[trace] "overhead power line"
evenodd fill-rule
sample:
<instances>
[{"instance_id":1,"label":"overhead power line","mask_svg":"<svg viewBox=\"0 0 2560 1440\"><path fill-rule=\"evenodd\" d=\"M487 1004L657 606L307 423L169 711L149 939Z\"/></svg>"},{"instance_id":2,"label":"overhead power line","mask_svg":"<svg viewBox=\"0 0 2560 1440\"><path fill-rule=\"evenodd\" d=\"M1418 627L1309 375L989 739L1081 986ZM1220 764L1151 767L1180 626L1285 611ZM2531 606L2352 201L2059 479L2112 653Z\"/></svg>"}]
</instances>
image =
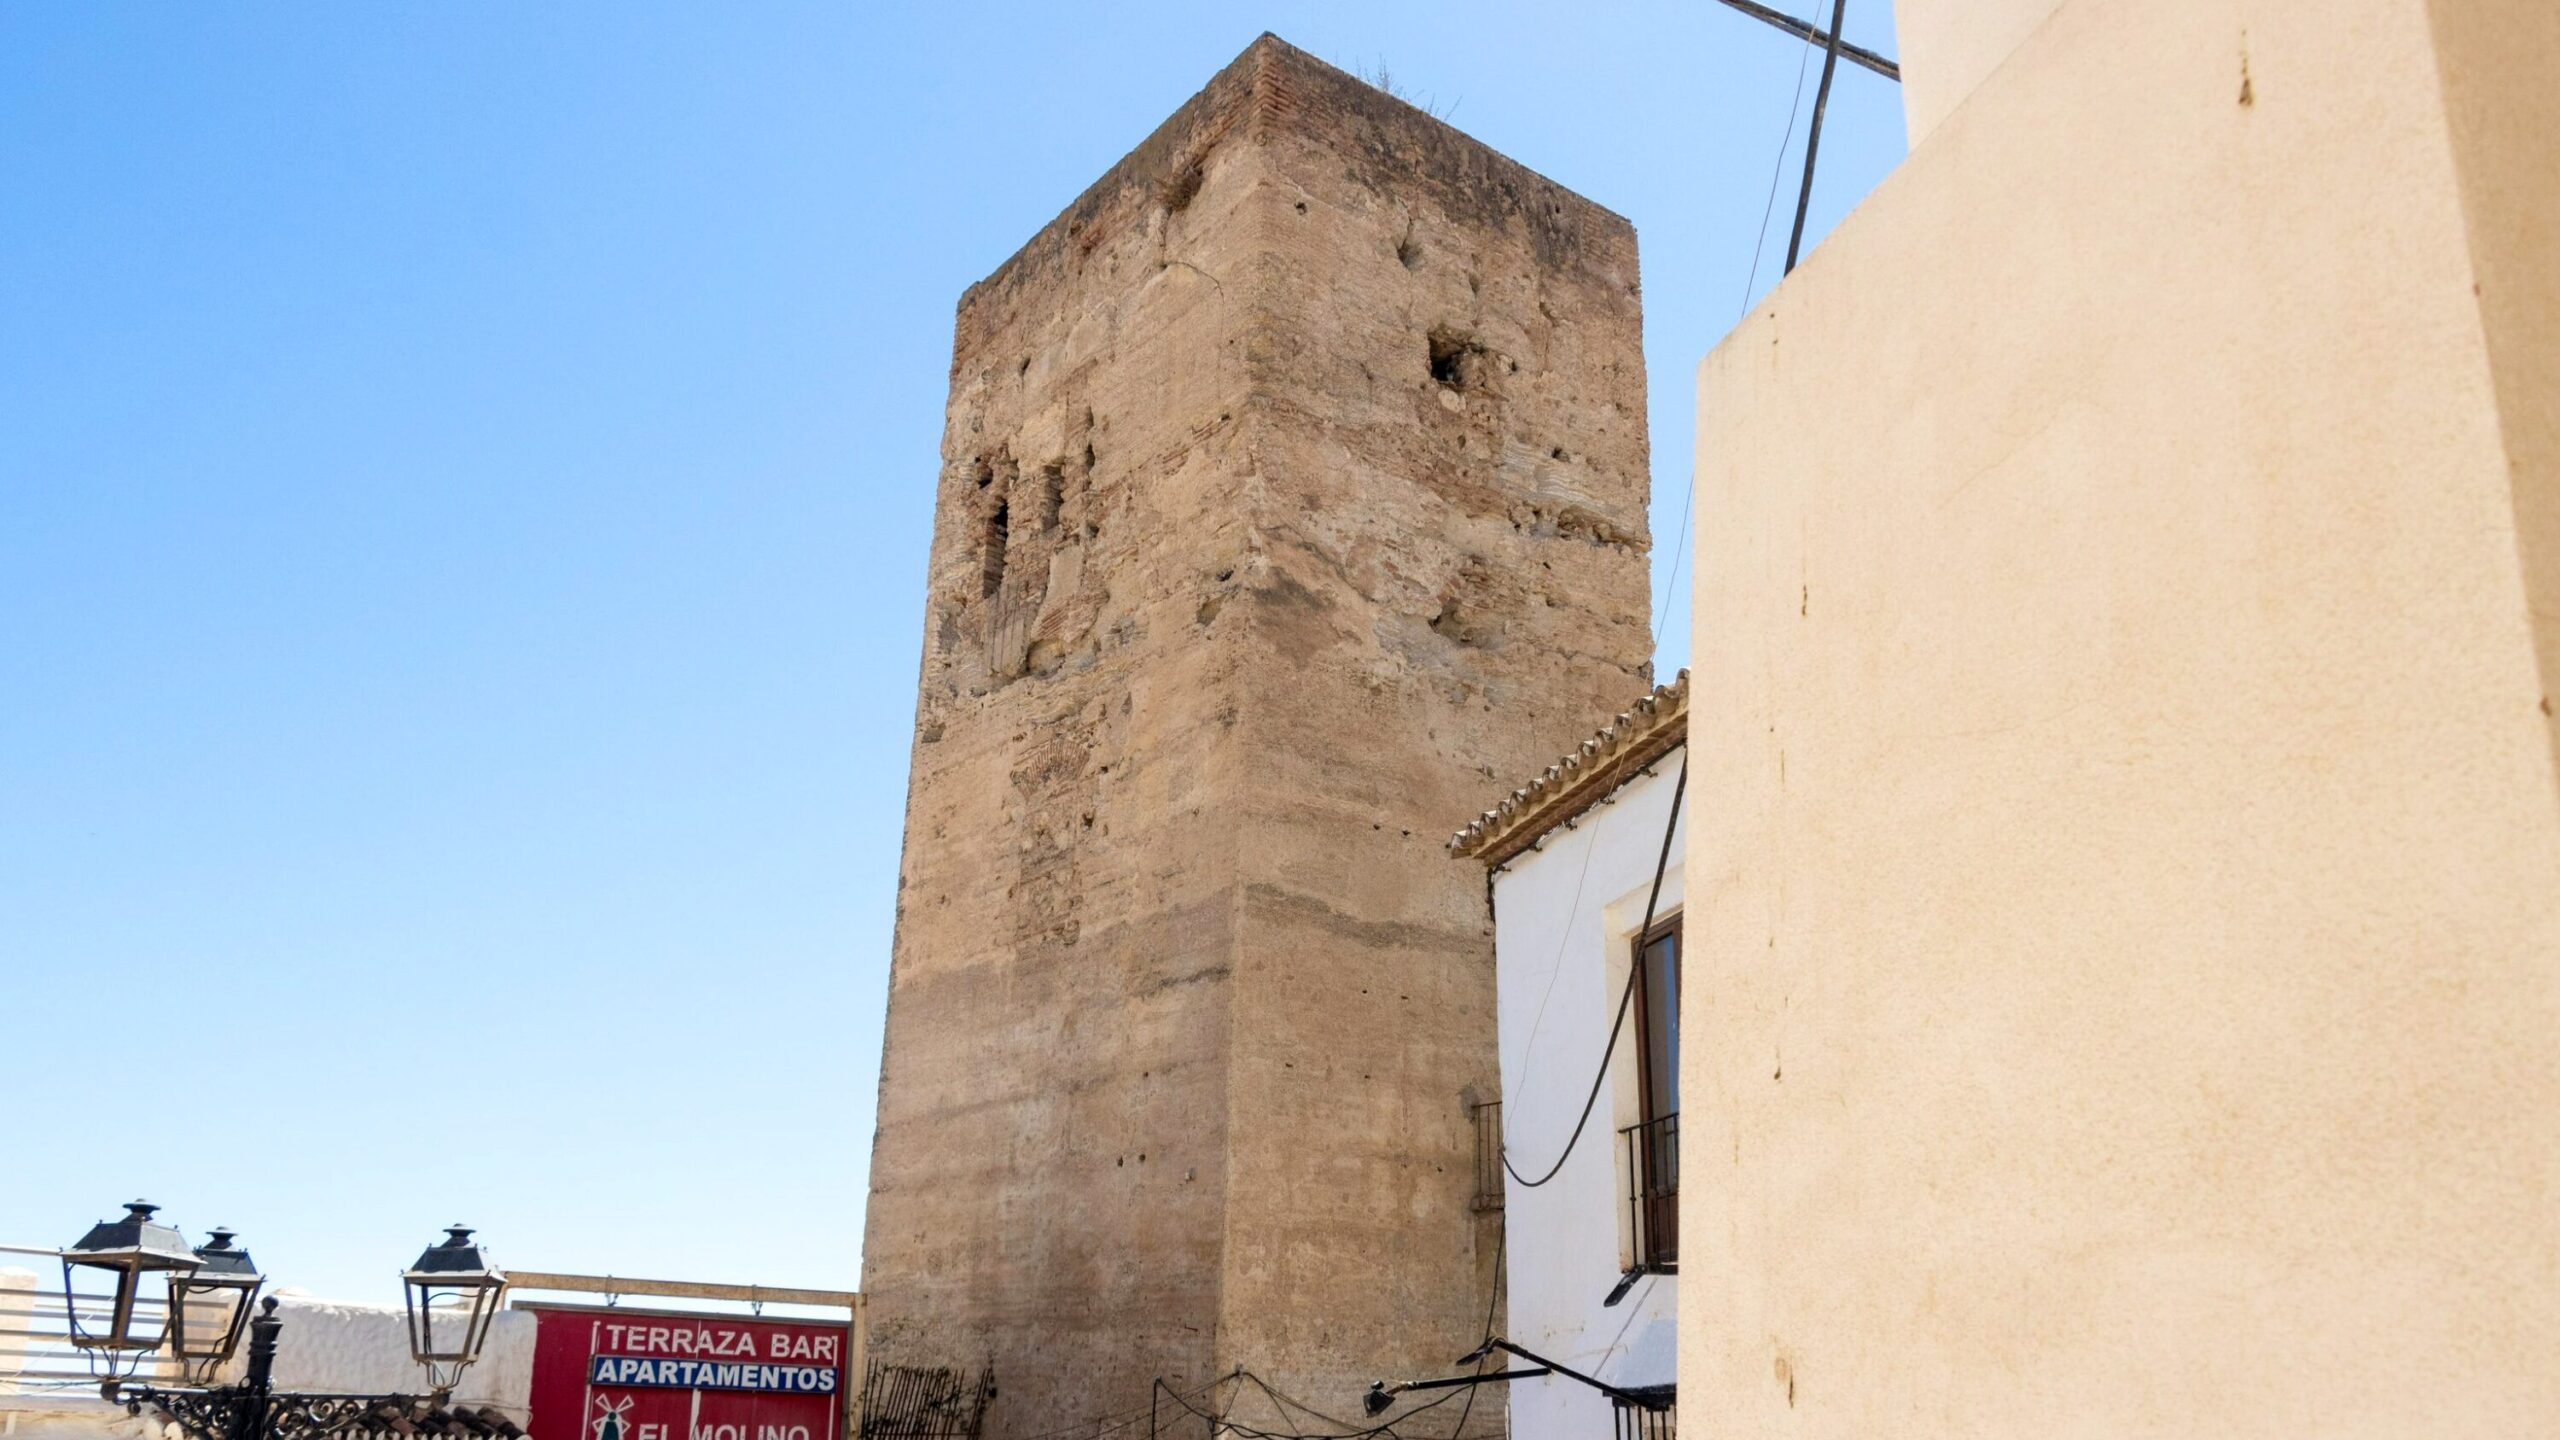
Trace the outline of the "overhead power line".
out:
<instances>
[{"instance_id":1,"label":"overhead power line","mask_svg":"<svg viewBox=\"0 0 2560 1440\"><path fill-rule=\"evenodd\" d=\"M1811 44L1827 45L1828 37L1815 26L1752 0L1720 0L1728 7L1762 21ZM1868 70L1898 83L1901 78L1898 63L1870 50L1844 41L1838 46L1840 56Z\"/></svg>"},{"instance_id":2,"label":"overhead power line","mask_svg":"<svg viewBox=\"0 0 2560 1440\"><path fill-rule=\"evenodd\" d=\"M1802 184L1784 269L1789 273L1796 266L1808 212L1825 112L1840 53L1840 39L1846 0L1835 0L1823 69L1809 126Z\"/></svg>"},{"instance_id":3,"label":"overhead power line","mask_svg":"<svg viewBox=\"0 0 2560 1440\"><path fill-rule=\"evenodd\" d=\"M1845 56L1853 62L1899 83L1899 65L1845 41L1843 33L1846 0L1834 0L1829 28L1825 31L1754 0L1719 0L1728 7L1823 48L1825 61L1808 135L1802 182L1794 216L1784 270L1791 273L1799 258L1808 214L1827 102L1839 61Z\"/></svg>"}]
</instances>

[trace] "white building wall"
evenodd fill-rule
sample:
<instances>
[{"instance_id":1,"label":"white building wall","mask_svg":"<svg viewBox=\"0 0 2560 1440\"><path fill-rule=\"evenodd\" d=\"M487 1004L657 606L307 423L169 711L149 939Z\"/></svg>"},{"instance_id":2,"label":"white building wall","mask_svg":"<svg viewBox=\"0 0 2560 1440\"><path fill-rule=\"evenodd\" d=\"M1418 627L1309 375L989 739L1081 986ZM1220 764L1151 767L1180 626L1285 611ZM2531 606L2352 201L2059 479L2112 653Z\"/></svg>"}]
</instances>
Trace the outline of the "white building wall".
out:
<instances>
[{"instance_id":1,"label":"white building wall","mask_svg":"<svg viewBox=\"0 0 2560 1440\"><path fill-rule=\"evenodd\" d=\"M399 1304L365 1304L325 1300L288 1288L277 1292L281 1322L273 1382L278 1389L378 1393L417 1393L426 1389L426 1373L410 1356L406 1310ZM496 1408L521 1424L528 1417L535 1316L529 1311L506 1309L493 1317L480 1360L463 1373L451 1403ZM241 1355L234 1359L225 1378L235 1378L245 1366L246 1336Z\"/></svg>"},{"instance_id":2,"label":"white building wall","mask_svg":"<svg viewBox=\"0 0 2560 1440\"><path fill-rule=\"evenodd\" d=\"M1500 870L1494 880L1499 1032L1507 1152L1513 1165L1533 1179L1555 1162L1579 1116L1602 1055L1662 847L1682 752L1678 750ZM1675 1377L1676 1276L1647 1276L1613 1309L1602 1303L1625 1272L1631 1241L1617 1130L1635 1120L1635 1036L1627 1033L1611 1059L1612 1077L1584 1134L1554 1180L1534 1190L1507 1178L1505 1210L1508 1339L1616 1385L1671 1384ZM1583 1440L1612 1433L1608 1399L1569 1378L1549 1377L1510 1385L1510 1425L1516 1440ZM1681 908L1683 835L1675 835L1656 918Z\"/></svg>"}]
</instances>

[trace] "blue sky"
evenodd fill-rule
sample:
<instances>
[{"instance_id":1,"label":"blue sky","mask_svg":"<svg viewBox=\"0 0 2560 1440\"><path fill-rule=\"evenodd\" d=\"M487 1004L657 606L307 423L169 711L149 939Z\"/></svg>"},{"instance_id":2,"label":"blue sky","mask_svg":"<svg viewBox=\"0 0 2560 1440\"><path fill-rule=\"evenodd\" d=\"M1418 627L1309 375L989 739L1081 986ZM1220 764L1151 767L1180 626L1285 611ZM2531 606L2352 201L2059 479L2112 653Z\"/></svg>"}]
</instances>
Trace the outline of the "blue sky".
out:
<instances>
[{"instance_id":1,"label":"blue sky","mask_svg":"<svg viewBox=\"0 0 2560 1440\"><path fill-rule=\"evenodd\" d=\"M520 1266L828 1286L854 1284L953 302L1265 28L1342 66L1376 70L1498 149L1635 219L1643 246L1662 594L1688 476L1694 365L1738 316L1803 47L1714 4L913 6L769 3L14 4L0 6L0 765L0 1243L60 1243L137 1192L191 1231L232 1224L277 1280L346 1299L394 1299L393 1271L456 1218ZM1830 106L1811 231L1827 230L1902 154L1895 87L1844 65ZM1775 280L1799 161L1790 149L1758 285ZM1860 0L1850 38L1892 52L1886 5ZM1661 640L1664 673L1687 658L1679 604Z\"/></svg>"}]
</instances>

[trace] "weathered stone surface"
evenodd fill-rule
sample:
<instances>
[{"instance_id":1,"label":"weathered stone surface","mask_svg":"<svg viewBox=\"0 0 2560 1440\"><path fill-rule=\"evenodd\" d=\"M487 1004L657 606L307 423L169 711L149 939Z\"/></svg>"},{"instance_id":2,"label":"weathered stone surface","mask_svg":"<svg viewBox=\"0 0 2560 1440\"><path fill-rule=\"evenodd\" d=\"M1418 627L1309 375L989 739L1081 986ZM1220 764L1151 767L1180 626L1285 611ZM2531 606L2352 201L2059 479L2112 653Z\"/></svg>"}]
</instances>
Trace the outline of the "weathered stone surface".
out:
<instances>
[{"instance_id":1,"label":"weathered stone surface","mask_svg":"<svg viewBox=\"0 0 2560 1440\"><path fill-rule=\"evenodd\" d=\"M875 1355L894 1363L993 1363L1001 1389L991 1434L1025 1434L1146 1406L1154 1377L1194 1387L1240 1364L1329 1410L1377 1375L1436 1371L1480 1338L1495 1231L1471 1214L1468 1104L1496 1087L1490 938L1482 871L1441 853L1449 829L1581 737L1648 680L1647 457L1635 243L1628 224L1398 101L1266 35L961 303L957 320L865 1255Z\"/></svg>"}]
</instances>

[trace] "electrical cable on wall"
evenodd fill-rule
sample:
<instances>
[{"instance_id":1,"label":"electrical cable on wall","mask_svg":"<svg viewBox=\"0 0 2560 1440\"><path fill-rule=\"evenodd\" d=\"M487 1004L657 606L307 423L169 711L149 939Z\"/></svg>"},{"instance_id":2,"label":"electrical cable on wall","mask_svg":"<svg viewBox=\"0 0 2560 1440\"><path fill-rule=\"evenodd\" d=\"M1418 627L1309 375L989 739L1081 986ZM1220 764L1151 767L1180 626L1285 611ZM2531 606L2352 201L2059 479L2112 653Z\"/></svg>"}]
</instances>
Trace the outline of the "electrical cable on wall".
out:
<instances>
[{"instance_id":1,"label":"electrical cable on wall","mask_svg":"<svg viewBox=\"0 0 2560 1440\"><path fill-rule=\"evenodd\" d=\"M1575 1148L1588 1123L1609 1073L1610 1061L1631 1007L1634 989L1641 973L1641 965L1632 965L1591 1088L1577 1123L1553 1165L1537 1179L1529 1179L1512 1164L1506 1143L1502 1162L1507 1173L1525 1188L1538 1188L1553 1180ZM1682 817L1688 757L1684 747L1667 823L1639 934L1650 933L1667 867L1668 857Z\"/></svg>"},{"instance_id":2,"label":"electrical cable on wall","mask_svg":"<svg viewBox=\"0 0 2560 1440\"><path fill-rule=\"evenodd\" d=\"M1011 1440L1070 1440L1101 1440L1127 1430L1139 1422L1148 1420L1156 1407L1151 1404L1126 1411L1088 1417L1069 1424L1023 1436L1013 1436ZM1244 1373L1240 1367L1186 1393L1192 1398L1198 1398L1221 1386L1239 1379Z\"/></svg>"},{"instance_id":3,"label":"electrical cable on wall","mask_svg":"<svg viewBox=\"0 0 2560 1440\"><path fill-rule=\"evenodd\" d=\"M1249 1426L1235 1418L1235 1395L1231 1392L1224 1407L1211 1400L1207 1411L1186 1402L1203 1398L1203 1392L1197 1390L1188 1397L1170 1396L1181 1408L1214 1424L1219 1430L1251 1440L1381 1440L1457 1440L1465 1435L1478 1386L1469 1383L1391 1420L1365 1426L1337 1417L1290 1396L1247 1368L1241 1367L1227 1378L1251 1385L1265 1396L1281 1423L1289 1423L1292 1411L1336 1428L1329 1431L1282 1431ZM1479 1372L1495 1343L1495 1320L1506 1285L1507 1232L1499 1236L1476 1362ZM1397 1428L1429 1411L1459 1398L1462 1393L1466 1400L1446 1437L1407 1437Z\"/></svg>"},{"instance_id":4,"label":"electrical cable on wall","mask_svg":"<svg viewBox=\"0 0 2560 1440\"><path fill-rule=\"evenodd\" d=\"M1483 1328L1484 1334L1477 1351L1481 1358L1477 1362L1477 1373L1491 1357L1491 1344L1495 1337L1494 1320L1506 1282L1507 1223L1498 1233L1493 1282L1490 1290ZM1452 1430L1452 1436L1463 1436L1472 1411L1475 1395L1479 1387L1471 1385L1466 1388L1467 1401Z\"/></svg>"},{"instance_id":5,"label":"electrical cable on wall","mask_svg":"<svg viewBox=\"0 0 2560 1440\"><path fill-rule=\"evenodd\" d=\"M1213 1433L1239 1436L1246 1440L1409 1440L1397 1429L1424 1414L1457 1400L1461 1393L1472 1394L1475 1386L1466 1386L1463 1391L1454 1388L1449 1393L1417 1407L1396 1419L1372 1426L1336 1431L1300 1431L1263 1429L1233 1419L1232 1412L1218 1413L1203 1409L1180 1397L1173 1397L1180 1409L1214 1427ZM1249 1370L1240 1372L1240 1378L1268 1390L1267 1384ZM1289 1402L1293 1407L1315 1414L1300 1402ZM1459 1432L1454 1430L1443 1440L1455 1440Z\"/></svg>"},{"instance_id":6,"label":"electrical cable on wall","mask_svg":"<svg viewBox=\"0 0 2560 1440\"><path fill-rule=\"evenodd\" d=\"M1808 139L1803 181L1792 228L1786 268L1791 271L1797 260L1807 216L1822 121L1838 61L1844 53L1890 79L1900 80L1898 67L1842 40L1846 0L1834 0L1831 27L1824 33L1762 5L1724 0L1727 5L1782 28L1807 42L1801 52L1788 117L1772 167L1772 176L1741 301L1741 312L1747 314L1766 243L1768 227L1786 154L1803 100L1803 84L1816 38L1824 44L1825 64ZM1511 1162L1505 1142L1503 1164L1511 1178L1532 1189L1552 1181L1582 1135L1606 1077L1608 1063L1631 1005L1636 974L1631 971L1590 1096L1563 1153L1545 1175L1529 1181ZM1659 611L1666 610L1674 596L1694 510L1695 478L1693 474ZM1597 836L1587 846L1564 930L1569 937ZM1662 861L1658 866L1642 932L1650 930L1672 836L1666 832ZM1671 826L1677 829L1688 761L1684 752L1679 784L1675 788ZM1522 1080L1524 1085L1533 1056L1537 1023L1533 1022L1531 1036L1523 1051ZM1549 993L1562 966L1562 940L1556 965L1551 967ZM1542 996L1537 1019L1542 1020L1546 1002ZM1506 1125L1514 1110L1505 1106Z\"/></svg>"}]
</instances>

